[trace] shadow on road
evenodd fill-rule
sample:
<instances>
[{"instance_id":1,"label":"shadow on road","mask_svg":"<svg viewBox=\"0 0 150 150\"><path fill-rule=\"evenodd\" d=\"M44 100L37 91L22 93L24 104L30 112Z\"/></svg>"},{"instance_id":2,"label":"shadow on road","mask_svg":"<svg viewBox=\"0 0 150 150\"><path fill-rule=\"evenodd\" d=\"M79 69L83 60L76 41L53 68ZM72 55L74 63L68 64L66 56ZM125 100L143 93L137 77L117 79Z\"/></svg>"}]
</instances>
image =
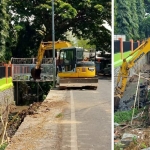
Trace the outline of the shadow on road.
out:
<instances>
[{"instance_id":1,"label":"shadow on road","mask_svg":"<svg viewBox=\"0 0 150 150\"><path fill-rule=\"evenodd\" d=\"M103 105L104 104L111 103L109 102L111 101L107 101L105 102L99 103L91 106L79 109L74 111L74 113L80 112L86 110L90 108L92 108ZM68 113L63 113L66 115L70 115L72 113L70 112ZM110 104L110 105L111 105L112 104ZM110 110L110 112L111 112L111 111Z\"/></svg>"},{"instance_id":2,"label":"shadow on road","mask_svg":"<svg viewBox=\"0 0 150 150\"><path fill-rule=\"evenodd\" d=\"M98 78L100 80L111 80L111 76L107 75L103 76L105 75L99 75Z\"/></svg>"}]
</instances>

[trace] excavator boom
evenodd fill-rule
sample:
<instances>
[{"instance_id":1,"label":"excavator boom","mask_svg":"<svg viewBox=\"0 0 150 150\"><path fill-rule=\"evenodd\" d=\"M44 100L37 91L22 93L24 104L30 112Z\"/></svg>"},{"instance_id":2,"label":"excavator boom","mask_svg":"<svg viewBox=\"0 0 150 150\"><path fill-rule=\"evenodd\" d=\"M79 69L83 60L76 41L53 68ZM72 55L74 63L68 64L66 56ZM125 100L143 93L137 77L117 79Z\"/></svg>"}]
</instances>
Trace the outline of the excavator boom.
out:
<instances>
[{"instance_id":1,"label":"excavator boom","mask_svg":"<svg viewBox=\"0 0 150 150\"><path fill-rule=\"evenodd\" d=\"M31 71L31 75L34 80L39 79L40 79L41 69L41 64L44 54L46 50L52 50L52 44L54 44L50 41L48 42L41 42L41 43L38 50L37 60L35 68L32 68ZM72 46L69 42L65 41L57 41L54 43L55 49L60 50L62 48L70 47Z\"/></svg>"},{"instance_id":2,"label":"excavator boom","mask_svg":"<svg viewBox=\"0 0 150 150\"><path fill-rule=\"evenodd\" d=\"M37 61L39 66L40 65L44 55L46 49L47 50L52 50L52 42L50 41L48 42L41 42L38 52ZM63 41L57 41L53 44L55 45L55 49L60 50L62 48L71 47L72 46L69 42Z\"/></svg>"},{"instance_id":3,"label":"excavator boom","mask_svg":"<svg viewBox=\"0 0 150 150\"><path fill-rule=\"evenodd\" d=\"M122 98L127 84L130 68L134 67L135 63L139 60L149 52L150 52L150 37L147 41L142 44L136 49L127 57L123 59L123 62L121 66L118 74L117 83L115 90L114 97L114 109L118 109L118 106L121 98ZM132 59L128 60L129 56Z\"/></svg>"}]
</instances>

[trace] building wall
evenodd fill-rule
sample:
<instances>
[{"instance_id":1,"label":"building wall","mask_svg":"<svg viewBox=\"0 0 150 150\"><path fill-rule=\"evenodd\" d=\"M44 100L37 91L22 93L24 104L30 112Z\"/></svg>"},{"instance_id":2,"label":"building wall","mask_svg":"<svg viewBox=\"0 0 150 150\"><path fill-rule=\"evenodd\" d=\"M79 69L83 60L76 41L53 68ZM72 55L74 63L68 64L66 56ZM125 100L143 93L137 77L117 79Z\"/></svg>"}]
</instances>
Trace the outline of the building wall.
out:
<instances>
[{"instance_id":1,"label":"building wall","mask_svg":"<svg viewBox=\"0 0 150 150\"><path fill-rule=\"evenodd\" d=\"M124 42L125 40L126 42L126 36L124 35L114 35L114 40L118 40L118 38L122 38Z\"/></svg>"}]
</instances>

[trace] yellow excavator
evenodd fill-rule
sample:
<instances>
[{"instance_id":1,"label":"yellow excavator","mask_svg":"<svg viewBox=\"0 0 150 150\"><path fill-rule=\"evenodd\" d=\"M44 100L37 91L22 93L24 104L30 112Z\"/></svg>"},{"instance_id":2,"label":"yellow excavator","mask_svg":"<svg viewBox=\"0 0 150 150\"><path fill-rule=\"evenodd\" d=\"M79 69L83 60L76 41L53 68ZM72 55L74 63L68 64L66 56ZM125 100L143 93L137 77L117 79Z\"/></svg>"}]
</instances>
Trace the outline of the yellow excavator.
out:
<instances>
[{"instance_id":1,"label":"yellow excavator","mask_svg":"<svg viewBox=\"0 0 150 150\"><path fill-rule=\"evenodd\" d=\"M55 49L59 49L59 57L57 61L57 84L59 84L59 88L62 89L63 89L67 87L90 87L94 89L97 89L98 83L98 77L97 79L96 74L95 63L92 61L84 61L84 54L83 56L84 48L72 47L70 43L65 41L58 41L60 42L55 42ZM35 68L34 67L31 71L31 76L32 76L34 80L39 79L40 79L41 68L41 64L44 54L45 51L48 50L52 50L52 42L41 42L40 47L38 51L37 62Z\"/></svg>"},{"instance_id":2,"label":"yellow excavator","mask_svg":"<svg viewBox=\"0 0 150 150\"><path fill-rule=\"evenodd\" d=\"M119 104L120 100L123 96L124 92L125 91L128 79L130 70L130 68L132 68L138 60L139 60L145 55L149 52L150 52L150 38L142 44L136 49L127 57L123 59L123 62L121 66L120 67L119 73L118 74L117 83L114 93L114 110L118 109ZM130 60L127 59L130 57Z\"/></svg>"}]
</instances>

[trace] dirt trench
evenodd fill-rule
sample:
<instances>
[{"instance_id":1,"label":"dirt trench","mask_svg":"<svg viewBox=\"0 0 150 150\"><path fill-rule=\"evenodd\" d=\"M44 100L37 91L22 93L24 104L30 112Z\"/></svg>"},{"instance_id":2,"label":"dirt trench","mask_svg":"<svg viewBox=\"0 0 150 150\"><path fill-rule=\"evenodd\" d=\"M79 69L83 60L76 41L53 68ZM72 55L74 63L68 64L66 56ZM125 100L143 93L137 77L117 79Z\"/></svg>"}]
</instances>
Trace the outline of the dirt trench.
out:
<instances>
[{"instance_id":1,"label":"dirt trench","mask_svg":"<svg viewBox=\"0 0 150 150\"><path fill-rule=\"evenodd\" d=\"M67 107L68 103L64 99L58 100L57 99L52 101L51 99L43 102L36 102L32 104L28 107L26 106L22 107L18 107L12 106L9 116L9 121L7 129L7 133L9 138L9 144L6 148L6 150L24 150L31 149L29 150L53 149L57 149L59 146L58 142L60 138L60 136L58 133L58 127L57 127L59 120L61 120L63 110Z\"/></svg>"}]
</instances>

